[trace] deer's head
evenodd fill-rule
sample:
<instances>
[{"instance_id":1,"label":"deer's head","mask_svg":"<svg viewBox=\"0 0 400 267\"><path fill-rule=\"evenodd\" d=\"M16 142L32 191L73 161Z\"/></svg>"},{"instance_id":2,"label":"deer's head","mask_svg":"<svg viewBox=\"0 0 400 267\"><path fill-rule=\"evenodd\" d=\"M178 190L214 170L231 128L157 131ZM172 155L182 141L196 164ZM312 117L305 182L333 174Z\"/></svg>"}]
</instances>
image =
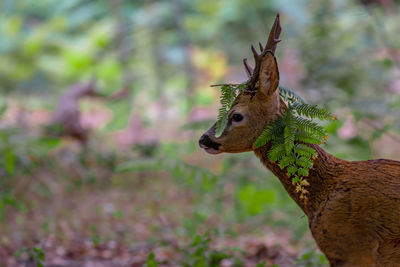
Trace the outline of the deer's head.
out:
<instances>
[{"instance_id":1,"label":"deer's head","mask_svg":"<svg viewBox=\"0 0 400 267\"><path fill-rule=\"evenodd\" d=\"M205 149L208 153L215 154L226 152L233 153L244 152L253 150L253 144L258 137L267 125L271 123L281 116L285 107L285 103L281 100L278 89L279 81L279 73L277 63L274 54L280 33L279 15L278 14L272 27L267 44L264 48L260 42L261 53L259 55L254 47L251 47L255 61L255 66L254 70L248 65L246 59L244 59L245 69L249 78L246 89L239 94L228 113L228 123L224 131L220 137L215 137L216 124L213 125L206 133L202 135L199 141L200 147Z\"/></svg>"}]
</instances>

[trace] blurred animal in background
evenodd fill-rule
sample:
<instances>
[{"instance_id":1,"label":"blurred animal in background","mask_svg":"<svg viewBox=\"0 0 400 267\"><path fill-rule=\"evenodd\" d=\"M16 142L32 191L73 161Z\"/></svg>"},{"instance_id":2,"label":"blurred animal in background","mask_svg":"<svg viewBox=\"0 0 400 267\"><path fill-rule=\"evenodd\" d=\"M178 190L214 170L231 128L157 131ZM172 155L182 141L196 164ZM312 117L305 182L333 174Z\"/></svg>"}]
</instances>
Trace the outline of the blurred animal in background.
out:
<instances>
[{"instance_id":1,"label":"blurred animal in background","mask_svg":"<svg viewBox=\"0 0 400 267\"><path fill-rule=\"evenodd\" d=\"M89 130L83 127L80 121L81 114L79 108L79 100L85 97L95 97L100 96L95 90L95 81L93 80L86 83L80 83L70 86L61 96L54 112L52 115L50 124L46 128L46 132L51 135L62 137L69 137L78 141L82 144L86 144L88 140Z\"/></svg>"},{"instance_id":2,"label":"blurred animal in background","mask_svg":"<svg viewBox=\"0 0 400 267\"><path fill-rule=\"evenodd\" d=\"M85 97L101 99L107 101L115 101L126 98L129 94L129 87L126 86L112 94L107 96L96 91L96 84L95 80L90 81L90 82L74 84L68 88L60 97L56 108L51 117L50 124L46 126L46 134L59 137L68 137L78 141L79 142L84 145L87 143L90 132L89 127L83 125L79 105L79 101Z\"/></svg>"}]
</instances>

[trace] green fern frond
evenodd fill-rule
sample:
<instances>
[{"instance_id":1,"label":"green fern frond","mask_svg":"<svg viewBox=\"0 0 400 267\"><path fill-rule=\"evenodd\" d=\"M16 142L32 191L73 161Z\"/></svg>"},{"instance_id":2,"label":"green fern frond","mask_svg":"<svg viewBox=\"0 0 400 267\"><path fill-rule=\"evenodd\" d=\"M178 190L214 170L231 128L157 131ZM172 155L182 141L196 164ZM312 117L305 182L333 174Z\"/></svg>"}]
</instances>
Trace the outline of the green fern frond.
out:
<instances>
[{"instance_id":1,"label":"green fern frond","mask_svg":"<svg viewBox=\"0 0 400 267\"><path fill-rule=\"evenodd\" d=\"M286 155L278 162L281 169L282 169L288 166L293 164L294 163L295 163L296 158L294 154L292 153L288 155Z\"/></svg>"},{"instance_id":2,"label":"green fern frond","mask_svg":"<svg viewBox=\"0 0 400 267\"><path fill-rule=\"evenodd\" d=\"M308 119L303 118L299 117L294 117L294 123L296 126L296 128L305 132L313 135L319 138L322 138L326 136L326 133L324 128L316 123Z\"/></svg>"},{"instance_id":3,"label":"green fern frond","mask_svg":"<svg viewBox=\"0 0 400 267\"><path fill-rule=\"evenodd\" d=\"M273 162L275 162L281 159L285 154L285 146L283 143L279 143L279 144L273 146L268 152L268 158Z\"/></svg>"},{"instance_id":4,"label":"green fern frond","mask_svg":"<svg viewBox=\"0 0 400 267\"><path fill-rule=\"evenodd\" d=\"M256 148L258 148L265 145L268 142L272 140L274 136L272 133L273 129L275 125L276 124L270 124L264 129L262 133L257 139L254 143L253 146Z\"/></svg>"},{"instance_id":5,"label":"green fern frond","mask_svg":"<svg viewBox=\"0 0 400 267\"><path fill-rule=\"evenodd\" d=\"M254 148L258 148L262 146L263 146L270 141L276 139L280 134L281 136L285 126L281 118L278 118L274 123L270 124L264 129L262 133L257 139L254 144L253 143Z\"/></svg>"},{"instance_id":6,"label":"green fern frond","mask_svg":"<svg viewBox=\"0 0 400 267\"><path fill-rule=\"evenodd\" d=\"M283 169L287 167L291 164L289 161L290 158L286 157L282 158L279 162L279 166L282 170Z\"/></svg>"},{"instance_id":7,"label":"green fern frond","mask_svg":"<svg viewBox=\"0 0 400 267\"><path fill-rule=\"evenodd\" d=\"M288 102L291 103L295 103L297 102L302 103L306 103L306 101L300 96L296 93L290 89L286 87L279 85L279 93L282 98L283 99Z\"/></svg>"},{"instance_id":8,"label":"green fern frond","mask_svg":"<svg viewBox=\"0 0 400 267\"><path fill-rule=\"evenodd\" d=\"M266 127L254 144L255 149L271 142L271 146L268 152L268 158L272 161L278 163L281 169L286 168L288 177L291 177L293 184L296 184L296 192L300 192L302 198L308 192L303 188L309 184L303 178L309 176L309 171L313 165L313 160L317 154L314 148L309 145L320 144L327 136L325 129L312 120L315 119L326 120L335 119L333 115L327 110L314 105L307 104L303 99L290 89L280 86L279 93L283 100L287 102L288 106L282 117Z\"/></svg>"},{"instance_id":9,"label":"green fern frond","mask_svg":"<svg viewBox=\"0 0 400 267\"><path fill-rule=\"evenodd\" d=\"M294 103L290 106L301 116L305 116L311 119L317 118L321 120L325 120L330 119L333 117L331 113L327 110L316 105L312 105L304 103Z\"/></svg>"},{"instance_id":10,"label":"green fern frond","mask_svg":"<svg viewBox=\"0 0 400 267\"><path fill-rule=\"evenodd\" d=\"M321 143L321 138L316 137L313 133L309 133L299 130L298 129L295 135L295 141L297 141L303 143L311 144L315 144L317 145Z\"/></svg>"},{"instance_id":11,"label":"green fern frond","mask_svg":"<svg viewBox=\"0 0 400 267\"><path fill-rule=\"evenodd\" d=\"M218 118L216 124L215 138L216 137L220 137L224 131L227 125L228 121L228 113L235 100L238 93L242 91L245 87L247 83L244 83L240 84L236 84L238 85L230 84L225 84L221 86L221 93L220 102L222 106L219 110Z\"/></svg>"},{"instance_id":12,"label":"green fern frond","mask_svg":"<svg viewBox=\"0 0 400 267\"><path fill-rule=\"evenodd\" d=\"M297 155L306 157L310 158L312 156L316 154L316 150L311 147L304 144L296 144L293 149L293 150Z\"/></svg>"},{"instance_id":13,"label":"green fern frond","mask_svg":"<svg viewBox=\"0 0 400 267\"><path fill-rule=\"evenodd\" d=\"M284 141L286 154L289 154L292 150L294 146L294 140L296 129L296 127L293 115L290 109L287 109L284 114L283 117L283 122L285 123L284 134Z\"/></svg>"},{"instance_id":14,"label":"green fern frond","mask_svg":"<svg viewBox=\"0 0 400 267\"><path fill-rule=\"evenodd\" d=\"M297 158L296 158L295 162L297 166L302 166L300 167L308 168L308 169L312 167L313 164L311 159L309 158L303 157L299 157Z\"/></svg>"},{"instance_id":15,"label":"green fern frond","mask_svg":"<svg viewBox=\"0 0 400 267\"><path fill-rule=\"evenodd\" d=\"M289 165L291 166L287 167L287 173L290 178L292 175L295 175L298 169L297 166L293 165Z\"/></svg>"},{"instance_id":16,"label":"green fern frond","mask_svg":"<svg viewBox=\"0 0 400 267\"><path fill-rule=\"evenodd\" d=\"M297 174L301 177L307 177L309 174L309 168L300 168L297 170Z\"/></svg>"}]
</instances>

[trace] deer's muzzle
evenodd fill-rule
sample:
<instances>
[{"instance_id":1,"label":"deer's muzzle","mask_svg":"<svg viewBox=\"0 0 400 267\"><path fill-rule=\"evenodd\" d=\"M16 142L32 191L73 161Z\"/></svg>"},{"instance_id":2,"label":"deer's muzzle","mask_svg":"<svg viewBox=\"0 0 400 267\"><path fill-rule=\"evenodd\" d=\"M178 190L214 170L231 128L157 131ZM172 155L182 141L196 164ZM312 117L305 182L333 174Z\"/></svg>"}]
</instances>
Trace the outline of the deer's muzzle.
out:
<instances>
[{"instance_id":1,"label":"deer's muzzle","mask_svg":"<svg viewBox=\"0 0 400 267\"><path fill-rule=\"evenodd\" d=\"M215 142L206 134L205 134L201 136L199 140L199 146L205 150L207 152L211 154L217 154L221 152L219 150L220 144Z\"/></svg>"}]
</instances>

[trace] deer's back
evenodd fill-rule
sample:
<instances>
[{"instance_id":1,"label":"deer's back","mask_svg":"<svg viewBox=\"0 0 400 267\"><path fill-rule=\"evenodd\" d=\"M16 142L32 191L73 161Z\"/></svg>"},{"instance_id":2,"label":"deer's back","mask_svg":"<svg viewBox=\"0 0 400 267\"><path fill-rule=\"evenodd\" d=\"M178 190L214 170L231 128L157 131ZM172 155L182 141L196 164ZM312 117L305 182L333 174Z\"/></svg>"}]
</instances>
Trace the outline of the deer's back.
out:
<instances>
[{"instance_id":1,"label":"deer's back","mask_svg":"<svg viewBox=\"0 0 400 267\"><path fill-rule=\"evenodd\" d=\"M346 207L347 211L342 211L347 215L349 219L358 219L366 222L373 226L378 222L384 221L387 224L393 223L400 231L400 162L386 159L379 159L377 160L359 161L346 163L345 169L339 178L334 190L331 194L333 198L337 200L339 207Z\"/></svg>"},{"instance_id":2,"label":"deer's back","mask_svg":"<svg viewBox=\"0 0 400 267\"><path fill-rule=\"evenodd\" d=\"M337 177L335 183L326 199L310 218L310 228L321 249L332 258L337 258L339 262L348 255L352 258L363 262L353 262L354 266L368 266L372 262L377 262L380 257L390 253L389 258L398 257L400 263L400 162L391 160L380 159L374 160L351 162L343 162L341 175Z\"/></svg>"}]
</instances>

